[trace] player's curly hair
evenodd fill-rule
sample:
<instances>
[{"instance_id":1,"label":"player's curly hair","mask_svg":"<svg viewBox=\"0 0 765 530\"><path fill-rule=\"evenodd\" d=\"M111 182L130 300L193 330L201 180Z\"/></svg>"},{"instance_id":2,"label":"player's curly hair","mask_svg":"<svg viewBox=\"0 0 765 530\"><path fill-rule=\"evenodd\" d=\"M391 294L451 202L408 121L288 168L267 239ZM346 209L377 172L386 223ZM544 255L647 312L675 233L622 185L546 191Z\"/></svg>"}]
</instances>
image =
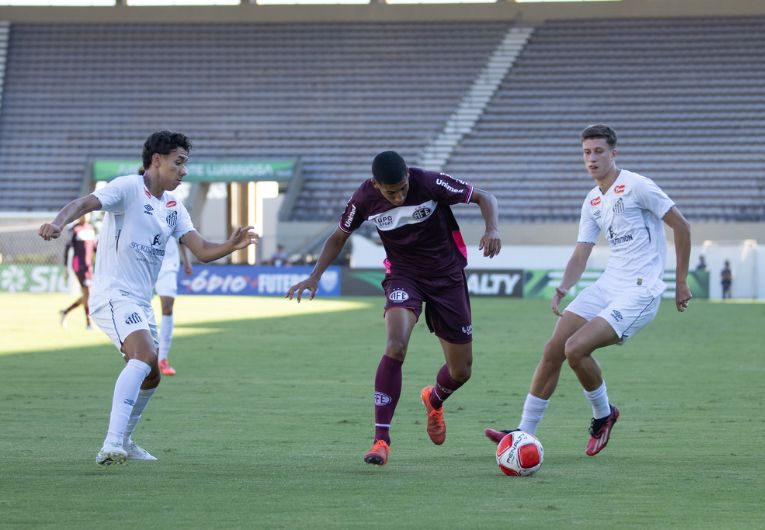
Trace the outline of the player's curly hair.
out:
<instances>
[{"instance_id":1,"label":"player's curly hair","mask_svg":"<svg viewBox=\"0 0 765 530\"><path fill-rule=\"evenodd\" d=\"M385 151L378 154L374 159L372 165L372 173L375 179L378 183L388 185L400 183L404 179L407 174L407 167L403 157L394 151Z\"/></svg>"},{"instance_id":2,"label":"player's curly hair","mask_svg":"<svg viewBox=\"0 0 765 530\"><path fill-rule=\"evenodd\" d=\"M595 125L590 125L583 130L581 134L581 141L596 138L602 138L606 140L610 148L615 149L617 142L617 136L614 130L610 127L604 124L593 124Z\"/></svg>"},{"instance_id":3,"label":"player's curly hair","mask_svg":"<svg viewBox=\"0 0 765 530\"><path fill-rule=\"evenodd\" d=\"M181 133L167 130L161 130L151 134L144 143L142 156L143 168L148 168L151 166L152 156L156 153L165 155L170 153L173 150L179 147L185 149L188 153L191 149L191 140L185 135Z\"/></svg>"}]
</instances>

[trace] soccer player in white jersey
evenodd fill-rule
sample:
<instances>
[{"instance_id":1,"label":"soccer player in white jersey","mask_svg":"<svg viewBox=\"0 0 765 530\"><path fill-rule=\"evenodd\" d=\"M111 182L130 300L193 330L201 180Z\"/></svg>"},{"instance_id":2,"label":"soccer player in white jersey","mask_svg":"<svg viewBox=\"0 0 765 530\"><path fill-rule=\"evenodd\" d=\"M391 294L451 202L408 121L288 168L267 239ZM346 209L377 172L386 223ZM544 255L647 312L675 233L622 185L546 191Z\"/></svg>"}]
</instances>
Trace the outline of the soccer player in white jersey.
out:
<instances>
[{"instance_id":1,"label":"soccer player in white jersey","mask_svg":"<svg viewBox=\"0 0 765 530\"><path fill-rule=\"evenodd\" d=\"M181 133L162 130L150 135L143 146L143 173L119 177L97 191L72 201L62 208L53 221L40 226L39 235L46 240L58 238L63 227L74 220L94 210L107 211L99 238L99 252L90 299L91 317L109 337L122 355L126 363L115 384L107 436L95 460L100 465L123 464L127 459L157 460L133 442L131 436L144 410L160 381L157 359L158 336L154 314L150 303L168 239L174 236L202 262L213 261L254 243L259 239L250 226L237 228L225 243L213 243L203 238L195 229L183 204L172 194L187 173L185 168L191 146L190 140Z\"/></svg>"},{"instance_id":2,"label":"soccer player in white jersey","mask_svg":"<svg viewBox=\"0 0 765 530\"><path fill-rule=\"evenodd\" d=\"M591 125L581 133L584 165L597 184L586 197L582 206L577 244L551 302L552 311L560 317L533 376L518 429L534 434L558 382L562 365L565 360L575 373L592 407L593 415L585 453L592 457L606 447L613 427L619 417L619 410L609 402L606 386L599 365L591 355L596 349L615 344L621 344L648 324L656 316L666 284L662 281L666 249L663 223L673 231L676 256L675 304L678 311L685 312L692 297L687 281L690 249L690 226L673 202L652 180L616 166L616 133L607 125ZM561 314L559 304L583 273L598 236L602 231L610 247L610 255L606 269L596 282L581 291ZM497 444L509 430L485 429L486 436Z\"/></svg>"},{"instance_id":3,"label":"soccer player in white jersey","mask_svg":"<svg viewBox=\"0 0 765 530\"><path fill-rule=\"evenodd\" d=\"M171 376L175 375L176 371L169 363L168 358L172 343L174 324L173 312L175 299L177 295L177 277L180 265L179 260L182 259L186 276L192 274L192 268L184 246L178 244L174 237L167 240L164 257L155 288L156 292L160 299L162 316L159 331L159 369L162 375Z\"/></svg>"}]
</instances>

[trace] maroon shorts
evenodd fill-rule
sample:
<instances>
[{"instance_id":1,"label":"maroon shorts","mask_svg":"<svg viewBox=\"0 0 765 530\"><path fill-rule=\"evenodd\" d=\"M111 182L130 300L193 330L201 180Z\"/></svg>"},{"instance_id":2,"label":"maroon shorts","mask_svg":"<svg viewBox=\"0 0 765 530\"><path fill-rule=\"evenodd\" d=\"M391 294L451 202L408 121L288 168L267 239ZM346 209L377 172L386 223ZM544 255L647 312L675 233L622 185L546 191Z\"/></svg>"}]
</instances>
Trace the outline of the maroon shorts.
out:
<instances>
[{"instance_id":1,"label":"maroon shorts","mask_svg":"<svg viewBox=\"0 0 765 530\"><path fill-rule=\"evenodd\" d=\"M72 262L72 268L82 288L83 287L89 287L91 283L92 277L92 268L82 264L80 260L75 257Z\"/></svg>"},{"instance_id":2,"label":"maroon shorts","mask_svg":"<svg viewBox=\"0 0 765 530\"><path fill-rule=\"evenodd\" d=\"M392 308L399 307L410 309L419 319L424 301L426 322L430 331L446 342L457 344L464 344L472 342L472 331L470 302L464 272L460 271L451 275L416 278L388 273L382 283L386 296L385 311Z\"/></svg>"}]
</instances>

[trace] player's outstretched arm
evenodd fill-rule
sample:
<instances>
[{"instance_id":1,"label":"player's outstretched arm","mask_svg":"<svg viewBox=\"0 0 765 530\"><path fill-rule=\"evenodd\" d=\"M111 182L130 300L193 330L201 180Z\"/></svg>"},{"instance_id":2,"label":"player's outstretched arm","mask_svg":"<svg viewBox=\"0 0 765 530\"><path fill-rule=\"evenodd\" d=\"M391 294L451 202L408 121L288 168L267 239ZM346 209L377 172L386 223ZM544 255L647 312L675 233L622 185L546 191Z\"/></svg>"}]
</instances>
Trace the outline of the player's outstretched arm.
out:
<instances>
[{"instance_id":1,"label":"player's outstretched arm","mask_svg":"<svg viewBox=\"0 0 765 530\"><path fill-rule=\"evenodd\" d=\"M501 252L501 241L498 229L498 203L496 198L493 194L477 188L474 188L470 202L478 204L485 222L485 232L479 243L479 250L483 250L483 256L492 258Z\"/></svg>"},{"instance_id":2,"label":"player's outstretched arm","mask_svg":"<svg viewBox=\"0 0 765 530\"><path fill-rule=\"evenodd\" d=\"M339 255L350 235L350 234L338 228L332 233L325 242L319 257L313 270L308 278L291 286L284 297L292 300L294 295L297 299L298 303L302 300L303 292L307 289L310 293L310 300L314 299L318 286L319 279L323 273Z\"/></svg>"},{"instance_id":3,"label":"player's outstretched arm","mask_svg":"<svg viewBox=\"0 0 765 530\"><path fill-rule=\"evenodd\" d=\"M691 240L690 224L676 207L672 207L665 215L663 219L666 224L673 230L676 255L676 280L675 297L676 307L679 312L685 311L688 307L689 302L692 298L692 294L687 283L687 276L689 268L689 263Z\"/></svg>"},{"instance_id":4,"label":"player's outstretched arm","mask_svg":"<svg viewBox=\"0 0 765 530\"><path fill-rule=\"evenodd\" d=\"M259 242L259 235L254 232L254 227L250 226L238 227L232 234L228 240L222 243L214 243L205 239L197 232L193 230L183 235L180 240L194 255L198 259L202 262L207 263L221 258L235 251Z\"/></svg>"},{"instance_id":5,"label":"player's outstretched arm","mask_svg":"<svg viewBox=\"0 0 765 530\"><path fill-rule=\"evenodd\" d=\"M180 243L178 245L183 264L185 274L189 276L193 273L193 270L190 261L188 257L188 253L185 246Z\"/></svg>"},{"instance_id":6,"label":"player's outstretched arm","mask_svg":"<svg viewBox=\"0 0 765 530\"><path fill-rule=\"evenodd\" d=\"M45 241L58 238L61 234L63 227L84 215L93 211L101 209L102 205L99 199L90 194L74 200L63 207L56 216L54 220L49 223L44 223L39 229L38 233Z\"/></svg>"},{"instance_id":7,"label":"player's outstretched arm","mask_svg":"<svg viewBox=\"0 0 765 530\"><path fill-rule=\"evenodd\" d=\"M560 317L562 314L559 308L560 302L566 295L571 287L575 285L585 270L587 262L594 246L592 243L588 243L578 242L568 262L560 285L555 289L555 293L551 301L551 308L554 314Z\"/></svg>"}]
</instances>

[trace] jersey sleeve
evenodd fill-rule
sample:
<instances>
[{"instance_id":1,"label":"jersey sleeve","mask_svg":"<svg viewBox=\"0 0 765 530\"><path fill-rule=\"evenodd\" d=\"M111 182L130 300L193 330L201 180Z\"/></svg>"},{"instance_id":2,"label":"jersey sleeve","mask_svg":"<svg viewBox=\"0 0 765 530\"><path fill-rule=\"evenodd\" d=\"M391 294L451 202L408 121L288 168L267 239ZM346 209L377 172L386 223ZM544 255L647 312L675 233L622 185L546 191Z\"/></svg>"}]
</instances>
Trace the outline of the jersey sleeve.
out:
<instances>
[{"instance_id":1,"label":"jersey sleeve","mask_svg":"<svg viewBox=\"0 0 765 530\"><path fill-rule=\"evenodd\" d=\"M363 206L362 199L363 195L361 187L355 191L349 200L343 213L340 218L338 227L345 232L350 234L361 226L365 220L365 216L362 212Z\"/></svg>"},{"instance_id":2,"label":"jersey sleeve","mask_svg":"<svg viewBox=\"0 0 765 530\"><path fill-rule=\"evenodd\" d=\"M102 210L109 212L120 212L124 211L126 199L129 190L132 184L130 177L118 177L103 187L91 193L100 201Z\"/></svg>"},{"instance_id":3,"label":"jersey sleeve","mask_svg":"<svg viewBox=\"0 0 765 530\"><path fill-rule=\"evenodd\" d=\"M639 205L644 208L652 212L657 218L662 219L666 214L675 204L661 188L650 179L645 177L636 182L634 189Z\"/></svg>"},{"instance_id":4,"label":"jersey sleeve","mask_svg":"<svg viewBox=\"0 0 765 530\"><path fill-rule=\"evenodd\" d=\"M582 205L577 242L582 243L587 243L596 244L600 231L600 227L591 213L589 194L585 199Z\"/></svg>"},{"instance_id":5,"label":"jersey sleeve","mask_svg":"<svg viewBox=\"0 0 765 530\"><path fill-rule=\"evenodd\" d=\"M179 241L182 236L191 231L195 230L195 228L188 212L184 205L179 201L177 204L177 209L178 215L176 224L172 234L173 238L174 237Z\"/></svg>"},{"instance_id":6,"label":"jersey sleeve","mask_svg":"<svg viewBox=\"0 0 765 530\"><path fill-rule=\"evenodd\" d=\"M438 202L445 203L450 205L454 204L469 203L473 193L474 187L468 183L444 173L433 173L432 190Z\"/></svg>"}]
</instances>

